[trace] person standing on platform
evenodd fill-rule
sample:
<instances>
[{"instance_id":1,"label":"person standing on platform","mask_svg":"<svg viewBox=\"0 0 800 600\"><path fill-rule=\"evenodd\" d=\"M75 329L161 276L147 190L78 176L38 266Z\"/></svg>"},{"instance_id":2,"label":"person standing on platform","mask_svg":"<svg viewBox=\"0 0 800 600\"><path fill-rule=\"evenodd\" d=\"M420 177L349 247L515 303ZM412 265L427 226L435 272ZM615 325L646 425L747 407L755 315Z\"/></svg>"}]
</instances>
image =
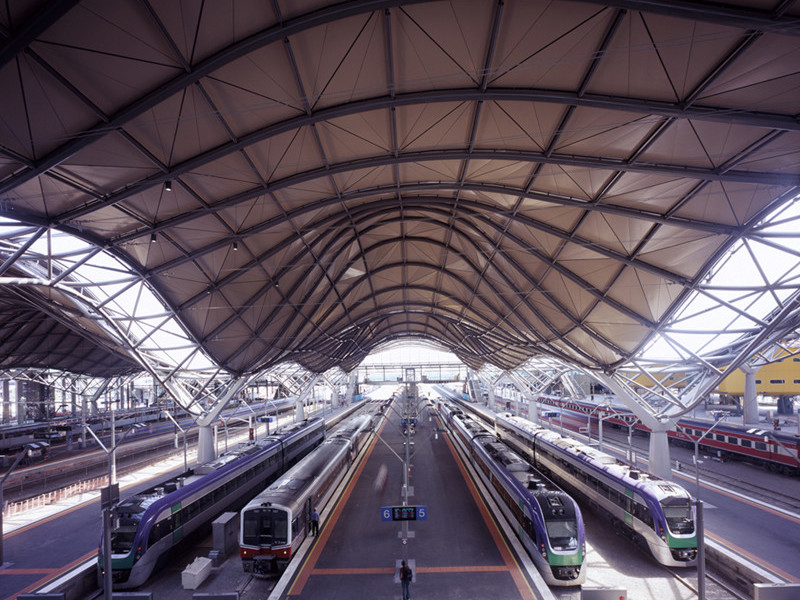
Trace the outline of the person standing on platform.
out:
<instances>
[{"instance_id":1,"label":"person standing on platform","mask_svg":"<svg viewBox=\"0 0 800 600\"><path fill-rule=\"evenodd\" d=\"M402 588L402 600L410 600L410 586L413 576L412 569L407 565L406 560L402 560L399 572L399 576Z\"/></svg>"},{"instance_id":2,"label":"person standing on platform","mask_svg":"<svg viewBox=\"0 0 800 600\"><path fill-rule=\"evenodd\" d=\"M319 531L319 514L316 508L313 508L311 515L311 532L312 536L316 536Z\"/></svg>"}]
</instances>

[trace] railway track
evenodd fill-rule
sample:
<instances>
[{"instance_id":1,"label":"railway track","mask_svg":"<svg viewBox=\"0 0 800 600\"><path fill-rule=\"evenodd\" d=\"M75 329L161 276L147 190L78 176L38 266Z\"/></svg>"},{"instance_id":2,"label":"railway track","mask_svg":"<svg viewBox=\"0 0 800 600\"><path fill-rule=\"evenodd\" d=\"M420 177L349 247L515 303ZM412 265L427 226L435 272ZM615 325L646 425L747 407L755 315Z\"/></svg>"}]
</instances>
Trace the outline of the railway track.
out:
<instances>
[{"instance_id":1,"label":"railway track","mask_svg":"<svg viewBox=\"0 0 800 600\"><path fill-rule=\"evenodd\" d=\"M723 580L707 572L705 579L705 596L707 600L750 600L750 596L724 582ZM679 584L694 594L698 596L697 581L696 576L687 576L679 573L668 567L664 567L664 570L670 574Z\"/></svg>"},{"instance_id":2,"label":"railway track","mask_svg":"<svg viewBox=\"0 0 800 600\"><path fill-rule=\"evenodd\" d=\"M702 481L720 486L731 491L735 491L775 506L789 510L800 512L800 486L795 486L797 493L786 493L771 487L765 487L751 480L743 482L740 478L706 468L701 467L700 472ZM684 462L681 469L685 472L691 472L695 469L693 464ZM753 466L754 470L760 468ZM792 477L783 475L779 477Z\"/></svg>"}]
</instances>

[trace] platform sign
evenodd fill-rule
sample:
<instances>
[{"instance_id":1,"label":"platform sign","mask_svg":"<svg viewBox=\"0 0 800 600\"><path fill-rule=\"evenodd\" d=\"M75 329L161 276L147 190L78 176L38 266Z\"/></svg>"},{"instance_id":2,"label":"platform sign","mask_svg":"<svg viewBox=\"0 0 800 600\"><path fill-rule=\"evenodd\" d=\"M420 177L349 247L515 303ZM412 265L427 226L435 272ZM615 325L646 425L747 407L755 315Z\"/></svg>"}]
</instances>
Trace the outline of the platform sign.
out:
<instances>
[{"instance_id":1,"label":"platform sign","mask_svg":"<svg viewBox=\"0 0 800 600\"><path fill-rule=\"evenodd\" d=\"M119 501L119 484L115 483L114 485L101 488L101 508L106 510L110 508Z\"/></svg>"},{"instance_id":2,"label":"platform sign","mask_svg":"<svg viewBox=\"0 0 800 600\"><path fill-rule=\"evenodd\" d=\"M423 505L415 505L413 506L386 506L381 508L381 517L382 521L417 521L427 520L427 506Z\"/></svg>"}]
</instances>

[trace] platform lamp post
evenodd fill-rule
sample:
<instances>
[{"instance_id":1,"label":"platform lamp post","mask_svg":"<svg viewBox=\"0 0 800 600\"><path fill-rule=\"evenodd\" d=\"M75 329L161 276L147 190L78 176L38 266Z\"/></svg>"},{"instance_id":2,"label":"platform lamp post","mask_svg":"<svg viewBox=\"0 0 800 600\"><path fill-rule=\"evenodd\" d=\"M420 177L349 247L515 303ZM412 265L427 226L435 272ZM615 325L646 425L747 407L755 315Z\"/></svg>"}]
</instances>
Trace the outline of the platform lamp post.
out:
<instances>
[{"instance_id":1,"label":"platform lamp post","mask_svg":"<svg viewBox=\"0 0 800 600\"><path fill-rule=\"evenodd\" d=\"M715 413L715 422L698 438L694 442L694 456L696 487L695 501L696 511L697 553L697 558L698 600L705 600L705 552L703 510L703 504L699 497L700 491L699 468L699 446L701 441L708 436L717 425L724 419L726 415L722 413Z\"/></svg>"},{"instance_id":2,"label":"platform lamp post","mask_svg":"<svg viewBox=\"0 0 800 600\"><path fill-rule=\"evenodd\" d=\"M188 461L187 438L186 436L187 432L174 418L168 411L163 411L162 414L168 418L178 429L181 432L183 440L184 458L184 471L188 471ZM194 425L197 420L198 416L192 422L190 426Z\"/></svg>"},{"instance_id":3,"label":"platform lamp post","mask_svg":"<svg viewBox=\"0 0 800 600\"><path fill-rule=\"evenodd\" d=\"M637 418L630 422L627 426L628 432L627 436L628 448L628 460L632 463L635 468L636 465L636 455L633 450L632 441L632 432L634 427L639 423L639 419Z\"/></svg>"},{"instance_id":4,"label":"platform lamp post","mask_svg":"<svg viewBox=\"0 0 800 600\"><path fill-rule=\"evenodd\" d=\"M270 399L265 399L264 411L264 415L266 420L266 436L269 436L270 434L269 418L267 414L267 404L272 404L275 411L275 426L277 430L278 426L279 417L278 408L274 401Z\"/></svg>"},{"instance_id":5,"label":"platform lamp post","mask_svg":"<svg viewBox=\"0 0 800 600\"><path fill-rule=\"evenodd\" d=\"M597 411L606 410L610 410L610 407L606 404L596 405L587 415L587 434L588 444L591 445L591 417L596 413L598 414L599 428L603 427L602 426L602 420L601 422L602 415Z\"/></svg>"},{"instance_id":6,"label":"platform lamp post","mask_svg":"<svg viewBox=\"0 0 800 600\"><path fill-rule=\"evenodd\" d=\"M603 425L604 421L619 416L619 413L612 412L602 416L598 419L599 423L599 442L598 447L600 451L603 451Z\"/></svg>"},{"instance_id":7,"label":"platform lamp post","mask_svg":"<svg viewBox=\"0 0 800 600\"><path fill-rule=\"evenodd\" d=\"M90 427L86 427L90 433L108 456L108 486L101 490L101 502L103 533L104 585L104 600L111 600L113 592L113 585L111 555L111 522L112 508L119 496L119 485L115 482L116 468L115 460L116 450L130 432L145 427L144 423L135 423L108 449Z\"/></svg>"},{"instance_id":8,"label":"platform lamp post","mask_svg":"<svg viewBox=\"0 0 800 600\"><path fill-rule=\"evenodd\" d=\"M2 530L3 524L2 516L4 500L3 499L3 486L6 480L12 472L29 452L36 447L31 444L25 444L23 448L17 456L9 469L0 480L0 569L4 565L3 542Z\"/></svg>"}]
</instances>

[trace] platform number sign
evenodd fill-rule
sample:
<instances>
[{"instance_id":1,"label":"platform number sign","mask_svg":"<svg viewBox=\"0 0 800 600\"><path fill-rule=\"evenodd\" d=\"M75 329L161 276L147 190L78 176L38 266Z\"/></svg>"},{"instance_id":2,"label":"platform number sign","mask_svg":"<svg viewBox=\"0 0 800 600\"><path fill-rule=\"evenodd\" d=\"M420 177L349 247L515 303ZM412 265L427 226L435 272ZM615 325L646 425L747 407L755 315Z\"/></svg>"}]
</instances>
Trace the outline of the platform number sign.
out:
<instances>
[{"instance_id":1,"label":"platform number sign","mask_svg":"<svg viewBox=\"0 0 800 600\"><path fill-rule=\"evenodd\" d=\"M414 506L386 506L381 508L381 521L416 521L427 520L427 506L423 505L416 505Z\"/></svg>"}]
</instances>

